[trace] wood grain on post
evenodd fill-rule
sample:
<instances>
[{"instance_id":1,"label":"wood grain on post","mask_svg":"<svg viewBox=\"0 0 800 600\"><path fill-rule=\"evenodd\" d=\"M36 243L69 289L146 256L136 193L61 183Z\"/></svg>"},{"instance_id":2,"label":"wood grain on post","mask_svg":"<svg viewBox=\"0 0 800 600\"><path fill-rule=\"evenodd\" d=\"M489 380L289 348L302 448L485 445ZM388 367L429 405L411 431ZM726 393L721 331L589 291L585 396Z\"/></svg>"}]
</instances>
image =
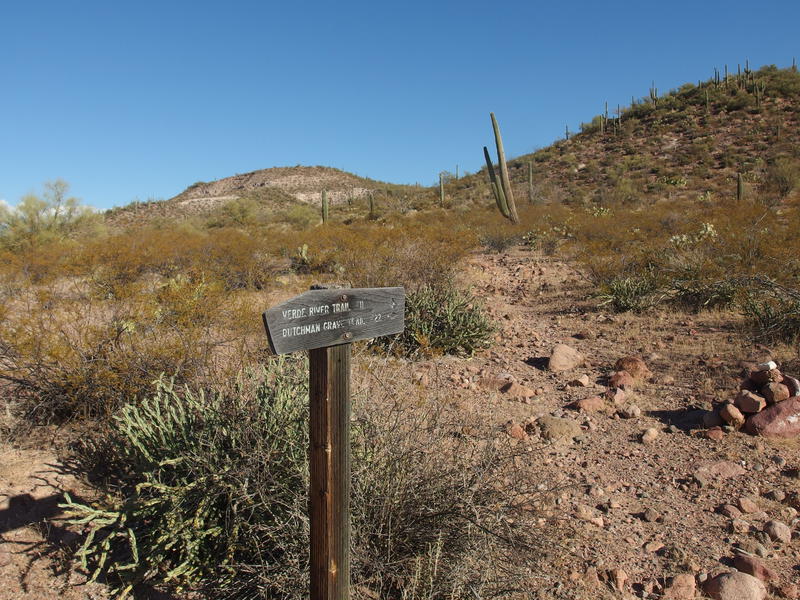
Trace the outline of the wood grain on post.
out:
<instances>
[{"instance_id":1,"label":"wood grain on post","mask_svg":"<svg viewBox=\"0 0 800 600\"><path fill-rule=\"evenodd\" d=\"M349 596L350 566L349 562L350 518L349 498L351 470L349 434L350 420L350 367L351 343L310 350L310 478L311 554L310 558L311 600L347 600Z\"/></svg>"}]
</instances>

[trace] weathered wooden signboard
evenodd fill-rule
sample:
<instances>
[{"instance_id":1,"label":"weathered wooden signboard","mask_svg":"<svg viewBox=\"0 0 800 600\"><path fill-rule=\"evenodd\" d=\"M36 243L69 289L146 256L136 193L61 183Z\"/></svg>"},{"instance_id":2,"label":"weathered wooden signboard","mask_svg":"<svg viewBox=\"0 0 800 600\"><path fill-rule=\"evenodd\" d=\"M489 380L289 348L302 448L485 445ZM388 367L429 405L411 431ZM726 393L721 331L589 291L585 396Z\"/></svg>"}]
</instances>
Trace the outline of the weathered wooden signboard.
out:
<instances>
[{"instance_id":1,"label":"weathered wooden signboard","mask_svg":"<svg viewBox=\"0 0 800 600\"><path fill-rule=\"evenodd\" d=\"M314 289L270 309L263 314L271 349L278 354L348 343L402 332L404 327L404 290L400 287L377 288Z\"/></svg>"},{"instance_id":2,"label":"weathered wooden signboard","mask_svg":"<svg viewBox=\"0 0 800 600\"><path fill-rule=\"evenodd\" d=\"M350 567L349 562L350 522L349 492L350 488L350 352L351 342L399 333L404 329L405 294L402 287L383 288L326 288L314 289L263 312L263 319L271 349L277 354L309 350L310 443L310 505L311 537L310 562L310 600L347 600L349 596Z\"/></svg>"}]
</instances>

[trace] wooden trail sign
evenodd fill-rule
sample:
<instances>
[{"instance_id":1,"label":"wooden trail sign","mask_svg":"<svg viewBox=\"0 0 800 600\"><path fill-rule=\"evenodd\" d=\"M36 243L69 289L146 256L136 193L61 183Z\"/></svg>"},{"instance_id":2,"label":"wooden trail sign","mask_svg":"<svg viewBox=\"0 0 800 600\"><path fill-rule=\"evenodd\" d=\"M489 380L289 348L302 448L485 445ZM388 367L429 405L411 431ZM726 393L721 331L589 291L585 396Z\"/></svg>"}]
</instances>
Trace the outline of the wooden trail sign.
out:
<instances>
[{"instance_id":1,"label":"wooden trail sign","mask_svg":"<svg viewBox=\"0 0 800 600\"><path fill-rule=\"evenodd\" d=\"M280 354L348 343L402 332L404 327L404 289L400 287L386 288L314 289L267 310L263 315L271 348L276 354Z\"/></svg>"},{"instance_id":2,"label":"wooden trail sign","mask_svg":"<svg viewBox=\"0 0 800 600\"><path fill-rule=\"evenodd\" d=\"M350 529L350 372L351 342L403 332L405 299L403 287L388 288L329 288L313 289L264 312L263 319L271 349L277 354L309 350L310 442L310 504L311 538L310 561L310 600L347 600L349 596L350 568L349 557Z\"/></svg>"}]
</instances>

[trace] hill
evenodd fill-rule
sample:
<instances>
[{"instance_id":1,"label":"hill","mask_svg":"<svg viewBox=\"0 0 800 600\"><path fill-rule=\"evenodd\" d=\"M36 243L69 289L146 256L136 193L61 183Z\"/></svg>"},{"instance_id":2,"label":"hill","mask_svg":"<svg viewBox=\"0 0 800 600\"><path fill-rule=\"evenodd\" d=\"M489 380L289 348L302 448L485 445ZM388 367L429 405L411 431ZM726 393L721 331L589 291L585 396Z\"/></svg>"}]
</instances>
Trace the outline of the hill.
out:
<instances>
[{"instance_id":1,"label":"hill","mask_svg":"<svg viewBox=\"0 0 800 600\"><path fill-rule=\"evenodd\" d=\"M517 192L518 204L530 197L533 201L578 204L600 203L633 205L661 200L729 198L736 196L737 172L743 176L745 189L780 196L785 170L800 159L800 77L795 68L785 69L767 66L755 71L746 70L737 74L684 85L663 95L653 89L649 97L632 101L628 107L613 107L582 125L581 131L540 150L509 161L510 176ZM479 172L453 183L451 192L463 201L486 202L491 196L485 167ZM533 175L529 193L528 174L530 164ZM506 138L513 136L513 131L504 131Z\"/></svg>"},{"instance_id":2,"label":"hill","mask_svg":"<svg viewBox=\"0 0 800 600\"><path fill-rule=\"evenodd\" d=\"M133 225L157 218L166 219L181 219L191 217L210 217L230 203L244 200L261 209L273 213L295 206L312 205L316 211L321 204L322 191L326 190L329 204L351 206L358 201L366 205L368 196L414 196L424 188L387 183L361 177L335 168L320 166L296 166L292 167L275 167L232 176L210 182L196 182L174 197L163 201L137 202L108 212L108 220L115 225Z\"/></svg>"}]
</instances>

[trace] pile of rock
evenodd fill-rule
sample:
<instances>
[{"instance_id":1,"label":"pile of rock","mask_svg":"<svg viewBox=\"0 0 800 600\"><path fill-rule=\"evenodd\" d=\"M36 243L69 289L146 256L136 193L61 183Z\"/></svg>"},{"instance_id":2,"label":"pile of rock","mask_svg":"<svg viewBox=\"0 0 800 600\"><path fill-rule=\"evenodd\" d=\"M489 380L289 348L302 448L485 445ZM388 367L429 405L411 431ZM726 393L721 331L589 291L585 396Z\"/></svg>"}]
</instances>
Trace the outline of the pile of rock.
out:
<instances>
[{"instance_id":1,"label":"pile of rock","mask_svg":"<svg viewBox=\"0 0 800 600\"><path fill-rule=\"evenodd\" d=\"M725 403L707 414L704 419L704 423L708 428L708 436L713 439L720 439L724 435L723 426L734 430L742 429L750 434L768 437L789 438L800 436L800 380L781 373L774 361L759 365L748 373L733 401Z\"/></svg>"}]
</instances>

